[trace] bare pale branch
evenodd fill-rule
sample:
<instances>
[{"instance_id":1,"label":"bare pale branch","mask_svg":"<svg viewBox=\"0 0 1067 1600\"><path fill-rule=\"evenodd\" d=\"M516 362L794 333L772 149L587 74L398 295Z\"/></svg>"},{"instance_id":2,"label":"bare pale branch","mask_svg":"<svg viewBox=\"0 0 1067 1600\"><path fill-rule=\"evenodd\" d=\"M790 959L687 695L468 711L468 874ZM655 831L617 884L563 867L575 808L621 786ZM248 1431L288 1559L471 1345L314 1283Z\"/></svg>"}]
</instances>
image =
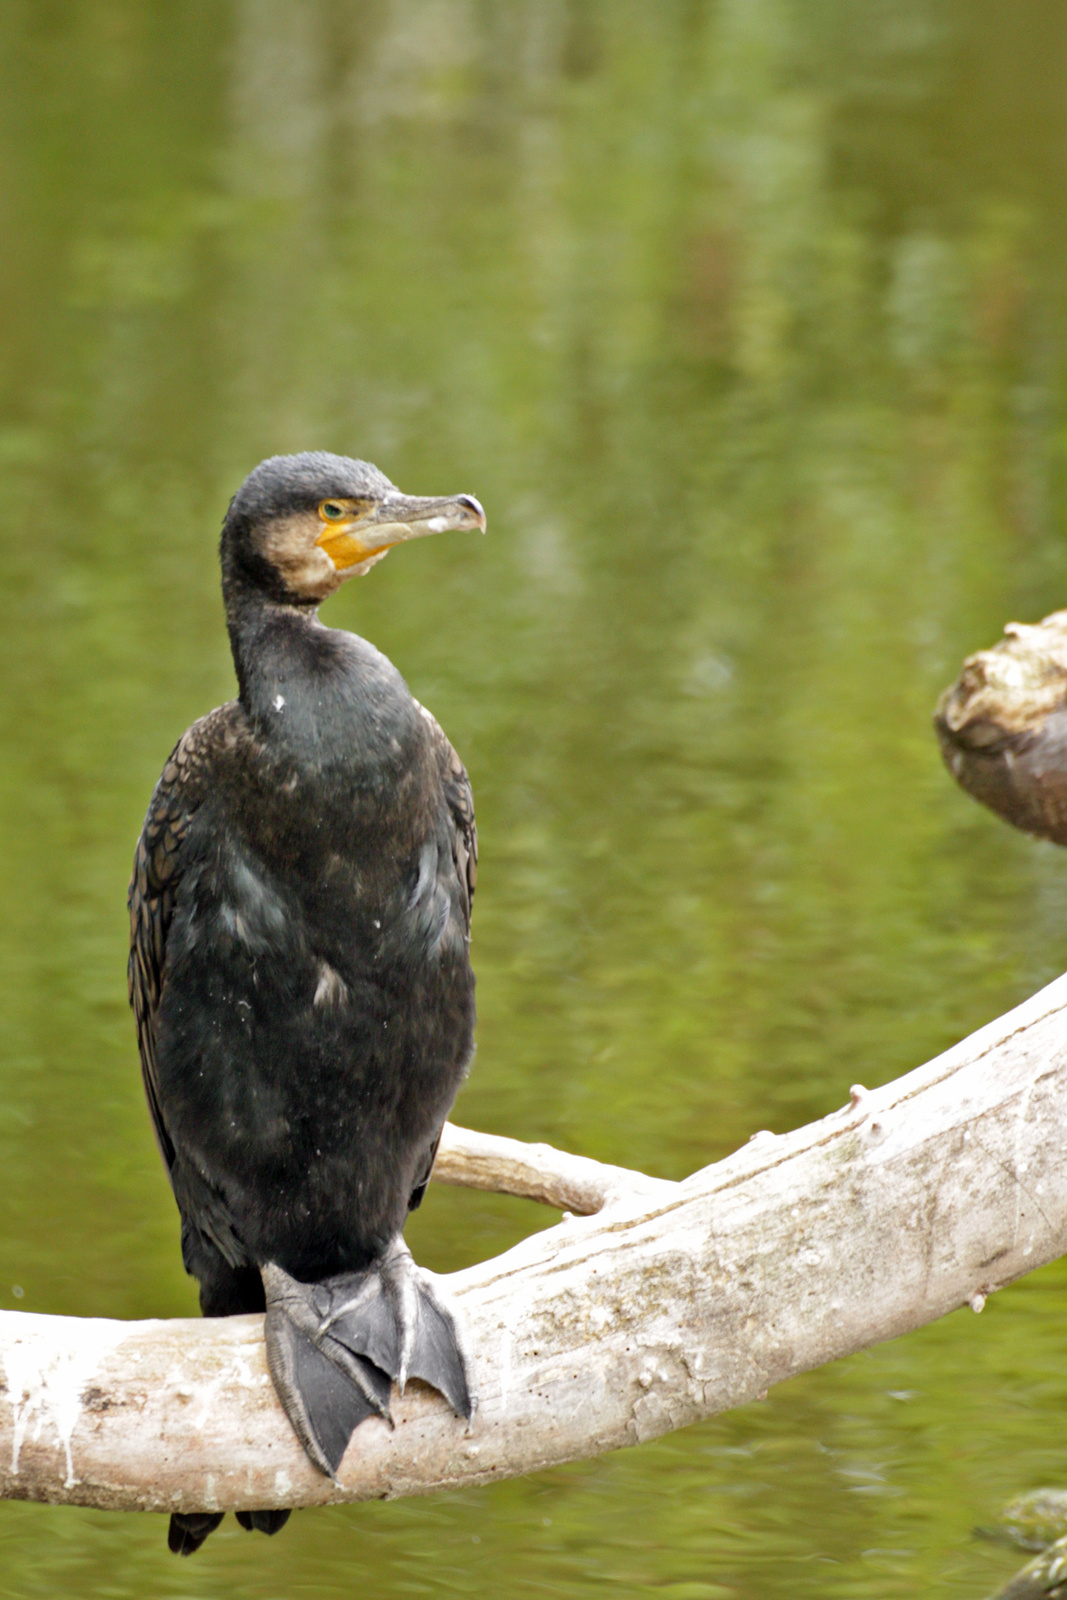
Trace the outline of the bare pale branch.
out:
<instances>
[{"instance_id":1,"label":"bare pale branch","mask_svg":"<svg viewBox=\"0 0 1067 1600\"><path fill-rule=\"evenodd\" d=\"M608 1165L561 1151L545 1144L527 1144L513 1139L460 1128L448 1123L444 1128L432 1175L436 1181L534 1199L577 1215L594 1215L613 1202L625 1201L639 1194L667 1194L675 1186L633 1170Z\"/></svg>"},{"instance_id":2,"label":"bare pale branch","mask_svg":"<svg viewBox=\"0 0 1067 1600\"><path fill-rule=\"evenodd\" d=\"M732 1156L672 1185L547 1150L452 1130L442 1149L442 1173L599 1213L567 1220L448 1280L468 1325L481 1392L481 1407L469 1431L434 1394L414 1384L395 1406L395 1432L375 1419L357 1429L335 1486L309 1466L275 1398L264 1360L261 1317L126 1323L0 1313L0 1494L126 1509L252 1508L407 1495L498 1479L645 1440L751 1400L797 1373L913 1329L958 1308L980 1309L987 1294L1067 1250L1067 1165L1063 1161L1063 1108L1067 1101L1067 977L935 1060L875 1092L855 1088L843 1110L784 1136L760 1135Z\"/></svg>"}]
</instances>

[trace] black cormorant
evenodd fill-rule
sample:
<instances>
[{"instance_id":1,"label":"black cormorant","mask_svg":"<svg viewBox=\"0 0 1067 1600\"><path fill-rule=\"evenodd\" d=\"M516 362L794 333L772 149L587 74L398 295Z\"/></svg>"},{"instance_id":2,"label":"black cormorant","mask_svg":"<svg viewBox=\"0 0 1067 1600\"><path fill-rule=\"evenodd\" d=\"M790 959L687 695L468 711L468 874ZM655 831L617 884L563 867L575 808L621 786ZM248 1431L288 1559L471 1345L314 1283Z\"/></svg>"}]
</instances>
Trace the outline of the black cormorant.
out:
<instances>
[{"instance_id":1,"label":"black cormorant","mask_svg":"<svg viewBox=\"0 0 1067 1600\"><path fill-rule=\"evenodd\" d=\"M475 1012L468 940L477 848L471 788L463 766L434 718L413 698L400 674L370 642L319 623L316 607L347 578L365 573L399 542L446 530L485 528L484 512L473 497L410 499L367 463L321 452L265 460L230 502L221 537L222 590L240 694L190 727L170 755L149 805L130 884L130 987L148 1103L181 1216L183 1257L207 1317L266 1309L267 1353L275 1388L311 1461L333 1476L356 1425L372 1413L388 1417L390 1382L417 1376L436 1386L460 1416L471 1417L475 1394L454 1316L413 1262L402 1238L405 1216L423 1198L441 1129L471 1056ZM171 1517L170 1549L188 1555L222 1520L205 1512ZM274 1533L288 1511L239 1512L241 1525Z\"/></svg>"}]
</instances>

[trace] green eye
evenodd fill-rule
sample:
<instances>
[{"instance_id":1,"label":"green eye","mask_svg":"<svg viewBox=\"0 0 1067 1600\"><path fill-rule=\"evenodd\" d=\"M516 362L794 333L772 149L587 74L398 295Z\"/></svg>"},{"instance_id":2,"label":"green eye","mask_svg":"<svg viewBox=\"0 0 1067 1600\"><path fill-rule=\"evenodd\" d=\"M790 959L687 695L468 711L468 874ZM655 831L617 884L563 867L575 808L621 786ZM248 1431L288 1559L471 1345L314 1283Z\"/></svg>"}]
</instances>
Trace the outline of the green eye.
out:
<instances>
[{"instance_id":1,"label":"green eye","mask_svg":"<svg viewBox=\"0 0 1067 1600\"><path fill-rule=\"evenodd\" d=\"M346 508L334 501L324 501L319 508L320 515L324 520L333 521L342 520L346 515Z\"/></svg>"}]
</instances>

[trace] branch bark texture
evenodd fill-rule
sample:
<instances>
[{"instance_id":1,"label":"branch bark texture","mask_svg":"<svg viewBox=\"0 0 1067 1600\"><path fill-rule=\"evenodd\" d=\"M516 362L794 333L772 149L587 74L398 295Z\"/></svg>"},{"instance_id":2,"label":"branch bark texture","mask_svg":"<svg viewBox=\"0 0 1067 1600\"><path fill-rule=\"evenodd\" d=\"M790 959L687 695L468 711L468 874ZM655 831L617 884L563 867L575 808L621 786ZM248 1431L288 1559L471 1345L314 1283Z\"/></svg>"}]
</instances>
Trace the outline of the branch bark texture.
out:
<instances>
[{"instance_id":1,"label":"branch bark texture","mask_svg":"<svg viewBox=\"0 0 1067 1600\"><path fill-rule=\"evenodd\" d=\"M734 1155L676 1184L453 1128L442 1144L437 1177L535 1196L588 1215L571 1219L448 1281L467 1322L482 1399L469 1431L435 1394L414 1384L395 1406L395 1431L374 1418L357 1429L335 1485L311 1469L280 1408L266 1369L261 1317L123 1323L0 1313L0 1495L158 1511L286 1506L404 1495L489 1481L639 1442L746 1402L800 1372L913 1329L963 1305L979 1310L989 1292L1067 1251L1067 1167L1062 1158L1067 1100L1067 978L1063 978L927 1065L872 1093L856 1087L843 1110L785 1136L759 1134Z\"/></svg>"}]
</instances>

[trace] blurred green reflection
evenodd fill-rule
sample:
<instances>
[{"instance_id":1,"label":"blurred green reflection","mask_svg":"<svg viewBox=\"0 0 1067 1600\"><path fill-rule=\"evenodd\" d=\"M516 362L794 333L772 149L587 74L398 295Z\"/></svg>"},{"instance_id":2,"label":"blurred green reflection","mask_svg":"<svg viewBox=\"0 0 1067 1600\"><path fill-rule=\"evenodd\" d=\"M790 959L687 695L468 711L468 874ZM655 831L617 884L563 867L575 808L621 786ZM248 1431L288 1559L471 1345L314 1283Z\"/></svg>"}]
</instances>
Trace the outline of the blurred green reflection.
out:
<instances>
[{"instance_id":1,"label":"blurred green reflection","mask_svg":"<svg viewBox=\"0 0 1067 1600\"><path fill-rule=\"evenodd\" d=\"M226 498L254 462L273 451L323 447L368 456L411 492L475 491L489 509L490 537L405 550L331 604L332 621L364 632L390 654L469 760L484 850L476 919L481 1045L457 1119L678 1177L764 1127L788 1128L921 1061L1029 993L1067 965L1067 858L1014 835L962 798L940 770L927 716L964 653L1065 602L1063 414L1067 16L1049 0L472 0L10 0L0 32L0 664L0 1306L99 1315L187 1314L196 1306L143 1105L124 990L126 873L148 793L175 736L232 690L213 551ZM995 1586L1015 1557L969 1536L1014 1491L1067 1476L1062 1437L1067 1278L1055 1267L970 1313L790 1385L759 1406L629 1453L470 1494L302 1515L271 1545L227 1528L189 1565L166 1556L161 1520L0 1505L2 1592L16 1596L570 1595L655 1589L674 1597L976 1595ZM412 1223L415 1253L441 1269L498 1251L552 1215L505 1199L441 1190Z\"/></svg>"}]
</instances>

